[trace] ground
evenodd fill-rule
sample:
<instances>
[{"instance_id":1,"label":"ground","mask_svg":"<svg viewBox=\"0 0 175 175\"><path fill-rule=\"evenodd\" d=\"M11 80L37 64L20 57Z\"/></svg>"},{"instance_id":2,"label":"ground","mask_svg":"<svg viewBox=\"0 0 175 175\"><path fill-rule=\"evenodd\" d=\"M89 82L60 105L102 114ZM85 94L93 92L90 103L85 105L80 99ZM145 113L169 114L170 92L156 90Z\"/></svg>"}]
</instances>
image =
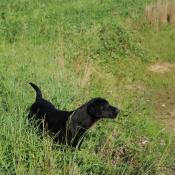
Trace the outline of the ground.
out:
<instances>
[{"instance_id":1,"label":"ground","mask_svg":"<svg viewBox=\"0 0 175 175\"><path fill-rule=\"evenodd\" d=\"M175 86L173 85L172 87L166 88L160 90L154 94L154 99L153 103L155 108L155 118L167 125L167 127L173 131L175 131ZM172 73L172 77L173 76L173 72L175 69L175 63L164 62L160 62L153 64L148 68L149 70L150 71L159 74L161 74Z\"/></svg>"},{"instance_id":2,"label":"ground","mask_svg":"<svg viewBox=\"0 0 175 175\"><path fill-rule=\"evenodd\" d=\"M175 89L173 88L169 89L166 89L159 92L155 95L155 103L154 103L156 111L155 117L159 120L164 123L173 131L175 131Z\"/></svg>"},{"instance_id":3,"label":"ground","mask_svg":"<svg viewBox=\"0 0 175 175\"><path fill-rule=\"evenodd\" d=\"M82 175L90 174L95 175L146 175L172 175L175 168L175 152L174 145L175 141L173 129L174 125L174 105L175 63L175 29L170 25L161 25L156 28L145 19L144 8L154 0L95 0L91 1L77 0L54 0L50 1L38 0L7 0L0 2L0 36L0 118L1 123L0 132L0 174L20 174ZM35 101L35 93L28 83L34 81L42 90L43 96L60 109L73 110L94 97L102 97L121 109L119 116L116 120L101 120L93 127L89 131L85 137L81 150L72 152L71 148L54 143L51 137L40 138L37 128L30 126L26 117L28 107Z\"/></svg>"}]
</instances>

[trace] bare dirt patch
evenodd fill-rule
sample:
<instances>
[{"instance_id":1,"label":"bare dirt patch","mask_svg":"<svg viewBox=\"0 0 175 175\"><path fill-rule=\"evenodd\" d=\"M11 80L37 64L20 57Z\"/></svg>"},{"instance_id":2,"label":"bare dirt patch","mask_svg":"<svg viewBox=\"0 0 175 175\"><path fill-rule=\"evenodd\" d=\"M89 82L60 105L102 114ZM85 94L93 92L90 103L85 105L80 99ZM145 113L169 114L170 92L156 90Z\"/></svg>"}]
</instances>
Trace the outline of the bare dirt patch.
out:
<instances>
[{"instance_id":1,"label":"bare dirt patch","mask_svg":"<svg viewBox=\"0 0 175 175\"><path fill-rule=\"evenodd\" d=\"M158 92L155 97L155 103L156 113L158 117L159 115L158 119L167 125L167 126L175 131L175 88L171 88L173 89L168 89L164 91Z\"/></svg>"},{"instance_id":2,"label":"bare dirt patch","mask_svg":"<svg viewBox=\"0 0 175 175\"><path fill-rule=\"evenodd\" d=\"M161 73L161 74L169 72L175 70L175 63L172 63L165 62L161 63L158 63L151 65L148 69L153 72L157 73Z\"/></svg>"}]
</instances>

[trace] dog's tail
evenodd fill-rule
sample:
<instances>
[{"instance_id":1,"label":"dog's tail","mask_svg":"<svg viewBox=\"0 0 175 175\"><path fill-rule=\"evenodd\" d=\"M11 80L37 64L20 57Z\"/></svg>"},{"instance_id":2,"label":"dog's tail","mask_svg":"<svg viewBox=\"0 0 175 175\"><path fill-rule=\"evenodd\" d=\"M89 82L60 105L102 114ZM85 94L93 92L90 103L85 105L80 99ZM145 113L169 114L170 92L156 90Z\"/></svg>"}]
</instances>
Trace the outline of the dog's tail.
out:
<instances>
[{"instance_id":1,"label":"dog's tail","mask_svg":"<svg viewBox=\"0 0 175 175\"><path fill-rule=\"evenodd\" d=\"M38 101L42 99L42 94L40 88L36 85L30 82L29 84L33 87L36 92L36 101Z\"/></svg>"}]
</instances>

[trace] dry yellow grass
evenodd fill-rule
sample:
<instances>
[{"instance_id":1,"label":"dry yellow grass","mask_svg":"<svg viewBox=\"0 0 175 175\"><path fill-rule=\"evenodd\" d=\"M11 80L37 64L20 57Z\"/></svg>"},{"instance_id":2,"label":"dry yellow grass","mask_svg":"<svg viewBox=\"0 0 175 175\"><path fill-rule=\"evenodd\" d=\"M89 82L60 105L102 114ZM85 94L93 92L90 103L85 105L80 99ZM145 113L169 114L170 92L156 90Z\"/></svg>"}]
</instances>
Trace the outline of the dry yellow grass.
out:
<instances>
[{"instance_id":1,"label":"dry yellow grass","mask_svg":"<svg viewBox=\"0 0 175 175\"><path fill-rule=\"evenodd\" d=\"M161 24L168 24L168 23L175 27L175 1L157 1L157 2L146 6L145 11L145 16L149 23L150 23L158 27Z\"/></svg>"},{"instance_id":2,"label":"dry yellow grass","mask_svg":"<svg viewBox=\"0 0 175 175\"><path fill-rule=\"evenodd\" d=\"M78 54L80 55L76 55L78 56L76 57L74 66L76 73L78 73L80 76L79 84L81 88L83 88L87 86L90 81L94 73L95 71L96 73L96 71L93 65L88 60L87 62L87 58L82 54Z\"/></svg>"},{"instance_id":3,"label":"dry yellow grass","mask_svg":"<svg viewBox=\"0 0 175 175\"><path fill-rule=\"evenodd\" d=\"M90 81L92 73L93 75L94 70L93 66L89 63L87 63L83 66L84 70L82 77L80 81L80 85L82 88L86 86L86 83L87 85L89 81Z\"/></svg>"}]
</instances>

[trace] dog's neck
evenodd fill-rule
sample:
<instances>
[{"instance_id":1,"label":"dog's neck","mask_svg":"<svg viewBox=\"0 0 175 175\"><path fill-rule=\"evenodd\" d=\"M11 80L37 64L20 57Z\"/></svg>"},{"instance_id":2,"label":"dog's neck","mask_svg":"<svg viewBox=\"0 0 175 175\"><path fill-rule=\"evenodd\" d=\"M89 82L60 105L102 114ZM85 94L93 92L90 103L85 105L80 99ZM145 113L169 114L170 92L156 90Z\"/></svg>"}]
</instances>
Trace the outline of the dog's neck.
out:
<instances>
[{"instance_id":1,"label":"dog's neck","mask_svg":"<svg viewBox=\"0 0 175 175\"><path fill-rule=\"evenodd\" d=\"M84 128L85 129L89 129L94 123L100 119L99 117L94 116L87 111L87 106L84 106L80 108L75 111L76 114L75 117L73 115L72 118L76 123L77 120L77 124L78 124Z\"/></svg>"},{"instance_id":2,"label":"dog's neck","mask_svg":"<svg viewBox=\"0 0 175 175\"><path fill-rule=\"evenodd\" d=\"M72 143L74 146L78 145L80 146L82 142L84 135L84 134L95 122L100 119L98 119L91 115L87 112L87 108L86 106L82 106L73 112L72 113L69 117L67 127L69 128L67 128L70 134L71 140L74 142Z\"/></svg>"},{"instance_id":3,"label":"dog's neck","mask_svg":"<svg viewBox=\"0 0 175 175\"><path fill-rule=\"evenodd\" d=\"M72 133L73 132L74 132L81 128L84 132L92 126L95 122L99 120L99 118L96 118L88 113L87 111L87 107L86 106L82 106L84 107L81 107L76 110L70 115L69 122L70 122L69 125L69 130L70 130L72 134L74 135L76 133Z\"/></svg>"}]
</instances>

